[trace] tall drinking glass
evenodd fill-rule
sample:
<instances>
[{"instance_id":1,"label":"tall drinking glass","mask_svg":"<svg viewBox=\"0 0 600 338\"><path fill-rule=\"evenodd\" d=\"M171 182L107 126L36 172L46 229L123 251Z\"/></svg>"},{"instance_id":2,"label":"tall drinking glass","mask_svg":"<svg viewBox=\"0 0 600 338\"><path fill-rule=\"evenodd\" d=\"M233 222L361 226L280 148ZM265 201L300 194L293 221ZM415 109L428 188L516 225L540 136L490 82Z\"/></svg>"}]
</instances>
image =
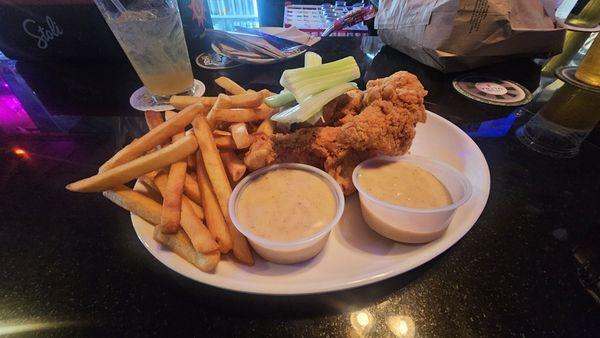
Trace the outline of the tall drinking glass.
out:
<instances>
[{"instance_id":1,"label":"tall drinking glass","mask_svg":"<svg viewBox=\"0 0 600 338\"><path fill-rule=\"evenodd\" d=\"M600 0L578 0L571 12L566 19L566 23L574 26L587 28L591 28L595 27L600 24Z\"/></svg>"},{"instance_id":2,"label":"tall drinking glass","mask_svg":"<svg viewBox=\"0 0 600 338\"><path fill-rule=\"evenodd\" d=\"M585 56L575 74L575 77L579 80L588 84L595 87L600 87L600 39L597 35L592 45Z\"/></svg>"},{"instance_id":3,"label":"tall drinking glass","mask_svg":"<svg viewBox=\"0 0 600 338\"><path fill-rule=\"evenodd\" d=\"M577 155L581 144L600 119L600 112L597 107L600 100L600 87L594 87L575 80L575 67L565 67L558 70L559 78L565 82L527 123L516 131L516 135L523 144L540 153L554 157L563 158L573 157Z\"/></svg>"},{"instance_id":4,"label":"tall drinking glass","mask_svg":"<svg viewBox=\"0 0 600 338\"><path fill-rule=\"evenodd\" d=\"M181 20L176 0L94 0L106 21L147 90L158 99L163 99L172 95L183 93L192 94L194 81L187 48L184 37Z\"/></svg>"}]
</instances>

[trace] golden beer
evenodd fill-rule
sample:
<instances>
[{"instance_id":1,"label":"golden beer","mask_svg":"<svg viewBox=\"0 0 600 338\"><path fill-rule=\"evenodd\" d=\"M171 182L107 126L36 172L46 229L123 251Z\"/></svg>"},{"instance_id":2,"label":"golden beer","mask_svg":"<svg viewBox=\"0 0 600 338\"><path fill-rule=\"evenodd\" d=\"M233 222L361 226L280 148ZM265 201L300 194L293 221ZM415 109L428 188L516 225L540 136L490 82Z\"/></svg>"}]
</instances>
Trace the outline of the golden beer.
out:
<instances>
[{"instance_id":1,"label":"golden beer","mask_svg":"<svg viewBox=\"0 0 600 338\"><path fill-rule=\"evenodd\" d=\"M600 23L600 0L590 0L586 2L585 0L579 0L571 12L566 19L565 22L566 23L574 26L586 28L592 28L598 26Z\"/></svg>"},{"instance_id":2,"label":"golden beer","mask_svg":"<svg viewBox=\"0 0 600 338\"><path fill-rule=\"evenodd\" d=\"M600 38L596 37L592 45L585 56L576 72L575 77L579 80L591 86L600 87Z\"/></svg>"},{"instance_id":3,"label":"golden beer","mask_svg":"<svg viewBox=\"0 0 600 338\"><path fill-rule=\"evenodd\" d=\"M554 76L554 71L560 67L567 65L573 58L588 38L591 33L587 32L580 32L572 31L568 30L565 35L565 39L563 45L563 50L561 54L556 55L549 60L544 66L541 71L543 76Z\"/></svg>"},{"instance_id":4,"label":"golden beer","mask_svg":"<svg viewBox=\"0 0 600 338\"><path fill-rule=\"evenodd\" d=\"M566 83L562 87L557 90L549 101L540 109L539 114L548 120L564 127L579 130L591 130L600 119L600 110L598 110L598 103L600 98L600 94Z\"/></svg>"}]
</instances>

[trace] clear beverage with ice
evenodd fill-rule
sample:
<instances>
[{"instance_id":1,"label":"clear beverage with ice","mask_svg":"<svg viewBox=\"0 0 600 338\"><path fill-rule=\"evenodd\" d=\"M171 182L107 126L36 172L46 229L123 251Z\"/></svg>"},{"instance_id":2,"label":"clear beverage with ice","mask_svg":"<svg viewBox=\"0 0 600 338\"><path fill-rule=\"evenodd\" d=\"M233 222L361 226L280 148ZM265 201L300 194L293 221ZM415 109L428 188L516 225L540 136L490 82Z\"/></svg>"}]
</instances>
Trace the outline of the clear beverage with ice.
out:
<instances>
[{"instance_id":1,"label":"clear beverage with ice","mask_svg":"<svg viewBox=\"0 0 600 338\"><path fill-rule=\"evenodd\" d=\"M138 1L138 6L127 6L126 11L111 10L109 1L95 0L111 29L146 88L155 96L168 96L189 91L193 88L193 76L178 9L175 1L160 1L161 5L154 5L155 1Z\"/></svg>"}]
</instances>

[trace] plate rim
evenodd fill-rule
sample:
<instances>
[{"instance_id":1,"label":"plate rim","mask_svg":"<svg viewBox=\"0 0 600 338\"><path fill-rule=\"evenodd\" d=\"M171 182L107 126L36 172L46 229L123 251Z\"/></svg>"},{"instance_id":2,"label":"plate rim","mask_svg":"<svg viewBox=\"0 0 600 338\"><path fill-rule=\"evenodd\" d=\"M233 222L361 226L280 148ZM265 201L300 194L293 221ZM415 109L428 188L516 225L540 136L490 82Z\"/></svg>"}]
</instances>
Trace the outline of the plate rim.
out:
<instances>
[{"instance_id":1,"label":"plate rim","mask_svg":"<svg viewBox=\"0 0 600 338\"><path fill-rule=\"evenodd\" d=\"M491 180L488 163L480 148L477 145L468 135L457 126L448 120L441 116L426 109L428 117L437 119L451 128L466 139L477 151L475 153L481 160L484 169L483 176L483 183L481 193L481 207L473 221L469 226L465 227L460 231L454 233L454 238L449 239L445 245L444 249L439 251L433 250L417 262L413 262L407 266L405 265L399 268L394 268L382 273L373 273L366 277L360 277L350 282L334 283L319 285L310 289L304 289L300 290L296 289L269 289L269 284L262 287L253 287L252 284L246 284L242 287L230 284L225 285L209 280L203 280L198 278L188 271L185 271L178 266L172 266L166 259L158 256L163 250L155 252L144 240L136 224L138 222L147 224L147 222L135 215L130 213L131 222L137 237L143 245L151 254L156 260L169 269L184 277L199 283L212 286L220 289L248 294L266 295L275 296L308 295L339 291L351 289L371 284L391 278L410 271L432 260L452 247L470 231L480 217L488 202L491 188ZM177 258L185 262L195 272L199 270L181 258L177 256ZM211 274L199 271L204 274L211 275ZM310 287L311 284L304 284Z\"/></svg>"}]
</instances>

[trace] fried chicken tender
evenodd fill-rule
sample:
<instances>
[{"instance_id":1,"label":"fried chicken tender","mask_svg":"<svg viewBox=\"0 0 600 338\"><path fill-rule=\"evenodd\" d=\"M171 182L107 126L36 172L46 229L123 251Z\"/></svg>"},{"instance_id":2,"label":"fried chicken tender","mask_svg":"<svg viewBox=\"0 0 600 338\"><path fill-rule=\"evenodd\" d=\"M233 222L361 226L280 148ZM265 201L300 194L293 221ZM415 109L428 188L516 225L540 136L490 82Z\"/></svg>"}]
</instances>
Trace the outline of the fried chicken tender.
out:
<instances>
[{"instance_id":1,"label":"fried chicken tender","mask_svg":"<svg viewBox=\"0 0 600 338\"><path fill-rule=\"evenodd\" d=\"M347 116L353 116L359 114L362 108L363 92L359 90L352 90L338 97L323 107L323 125L342 125L341 119Z\"/></svg>"},{"instance_id":2,"label":"fried chicken tender","mask_svg":"<svg viewBox=\"0 0 600 338\"><path fill-rule=\"evenodd\" d=\"M351 91L331 102L324 109L323 115L327 126L303 128L287 134L278 133L269 137L261 134L256 135L256 139L247 152L244 161L251 171L273 163L299 162L322 168L337 180L347 196L355 191L351 178L352 172L357 164L368 158L379 155L397 156L406 153L409 149L415 136L415 127L418 122L425 122L426 116L424 105L424 98L427 93L416 77L408 72L400 71L386 78L368 81L366 91Z\"/></svg>"}]
</instances>

